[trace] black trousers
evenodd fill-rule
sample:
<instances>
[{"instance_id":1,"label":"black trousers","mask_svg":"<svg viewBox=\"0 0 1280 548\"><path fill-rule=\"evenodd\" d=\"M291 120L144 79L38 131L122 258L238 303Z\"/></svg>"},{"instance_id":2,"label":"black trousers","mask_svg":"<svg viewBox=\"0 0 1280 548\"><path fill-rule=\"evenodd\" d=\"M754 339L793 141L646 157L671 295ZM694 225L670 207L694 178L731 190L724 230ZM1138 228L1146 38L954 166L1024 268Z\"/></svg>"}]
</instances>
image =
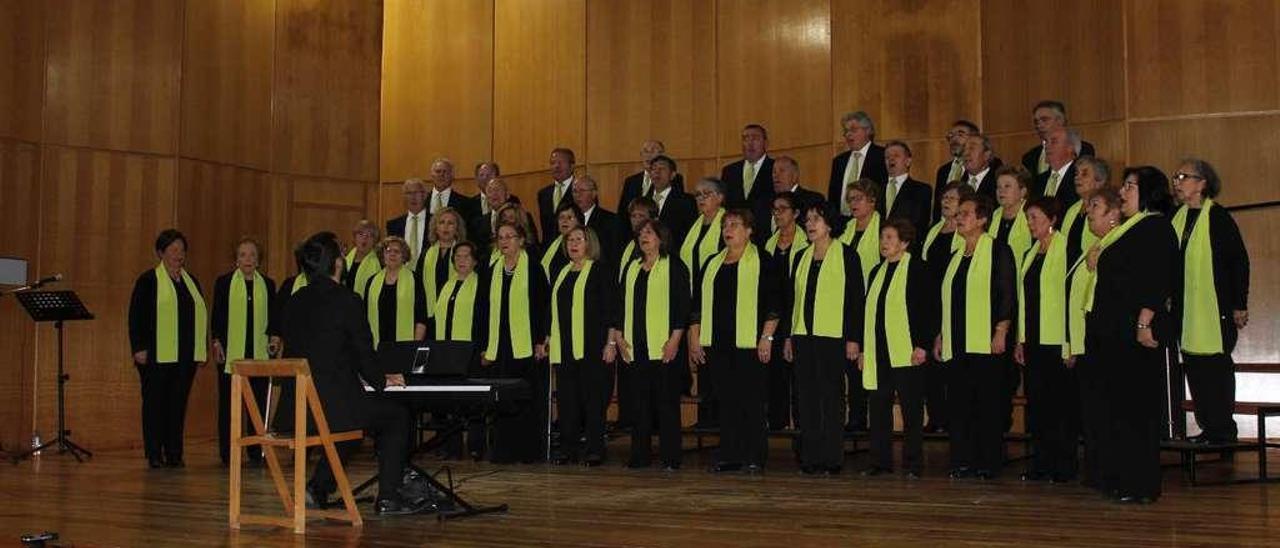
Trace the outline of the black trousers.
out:
<instances>
[{"instance_id":1,"label":"black trousers","mask_svg":"<svg viewBox=\"0 0 1280 548\"><path fill-rule=\"evenodd\" d=\"M1001 400L1003 405L1001 412L1003 417L1002 432L1008 432L1012 431L1014 410L1013 401L1023 383L1023 371L1014 360L1011 351L1002 355L1002 365L1004 372L1004 389L1006 397ZM1032 410L1024 408L1024 421L1031 421ZM1016 343L1010 335L1007 348L1013 348Z\"/></svg>"},{"instance_id":2,"label":"black trousers","mask_svg":"<svg viewBox=\"0 0 1280 548\"><path fill-rule=\"evenodd\" d=\"M704 428L715 428L720 426L720 396L717 390L717 378L722 375L714 369L718 366L710 359L696 368L696 381L698 401L697 414L697 425Z\"/></svg>"},{"instance_id":3,"label":"black trousers","mask_svg":"<svg viewBox=\"0 0 1280 548\"><path fill-rule=\"evenodd\" d=\"M845 356L843 340L829 337L800 336L793 338L795 357L796 384L798 388L800 436L800 461L802 465L829 468L840 467L843 463L843 435L844 393L843 388Z\"/></svg>"},{"instance_id":4,"label":"black trousers","mask_svg":"<svg viewBox=\"0 0 1280 548\"><path fill-rule=\"evenodd\" d=\"M230 434L231 410L233 405L242 412L244 418L243 427L245 435L252 435L256 433L248 419L248 413L242 402L231 402L231 382L232 376L219 366L218 377L218 418L219 454L223 465L230 462ZM271 379L263 377L250 379L250 385L259 408L259 412L266 413L267 409L267 389ZM251 459L261 458L262 454L261 446L251 446L245 450Z\"/></svg>"},{"instance_id":5,"label":"black trousers","mask_svg":"<svg viewBox=\"0 0 1280 548\"><path fill-rule=\"evenodd\" d=\"M729 463L743 463L764 466L767 454L767 445L765 417L765 397L767 381L766 366L758 361L756 349L719 348L712 346L708 353L708 361L712 363L719 398L720 412L720 446L719 461Z\"/></svg>"},{"instance_id":6,"label":"black trousers","mask_svg":"<svg viewBox=\"0 0 1280 548\"><path fill-rule=\"evenodd\" d=\"M784 343L780 336L773 345L771 359L768 365L767 380L768 384L767 407L768 428L775 430L786 429L792 425L792 413L798 414L796 408L796 401L793 396L796 391L794 366L783 358Z\"/></svg>"},{"instance_id":7,"label":"black trousers","mask_svg":"<svg viewBox=\"0 0 1280 548\"><path fill-rule=\"evenodd\" d=\"M928 423L934 427L944 429L948 428L947 378L948 370L945 365L936 361L930 356L924 366L924 389Z\"/></svg>"},{"instance_id":8,"label":"black trousers","mask_svg":"<svg viewBox=\"0 0 1280 548\"><path fill-rule=\"evenodd\" d=\"M846 429L852 431L866 431L868 422L868 391L862 386L861 371L857 368L856 363L845 360L842 356L841 360L844 366L845 377L844 381L847 400L847 416L845 424Z\"/></svg>"},{"instance_id":9,"label":"black trousers","mask_svg":"<svg viewBox=\"0 0 1280 548\"><path fill-rule=\"evenodd\" d=\"M1084 444L1083 461L1080 467L1085 485L1101 490L1106 489L1103 479L1103 437L1107 427L1105 422L1112 413L1110 408L1111 402L1107 396L1107 384L1096 350L1090 349L1087 354L1077 356L1074 369L1078 381L1080 429Z\"/></svg>"},{"instance_id":10,"label":"black trousers","mask_svg":"<svg viewBox=\"0 0 1280 548\"><path fill-rule=\"evenodd\" d=\"M617 426L623 428L632 426L636 419L636 403L633 397L634 390L632 384L633 367L623 364L620 360L615 369L616 396L617 408Z\"/></svg>"},{"instance_id":11,"label":"black trousers","mask_svg":"<svg viewBox=\"0 0 1280 548\"><path fill-rule=\"evenodd\" d=\"M560 430L560 451L563 456L573 459L584 457L602 459L604 455L604 444L605 400L603 393L605 386L610 386L611 372L597 359L568 360L556 367L558 421ZM580 440L585 430L585 449Z\"/></svg>"},{"instance_id":12,"label":"black trousers","mask_svg":"<svg viewBox=\"0 0 1280 548\"><path fill-rule=\"evenodd\" d=\"M665 364L658 360L640 359L637 355L637 360L630 365L620 366L620 372L624 370L629 378L630 398L634 405L634 421L631 435L630 464L637 466L646 466L650 462L651 450L651 441L655 416L658 426L660 460L665 464L680 464L682 457L682 442L680 401L683 384L683 373L675 361Z\"/></svg>"},{"instance_id":13,"label":"black trousers","mask_svg":"<svg viewBox=\"0 0 1280 548\"><path fill-rule=\"evenodd\" d=\"M364 408L365 418L364 435L374 437L378 464L379 498L394 497L402 481L408 458L411 420L409 409L400 403L374 398L366 398ZM338 487L325 453L321 450L321 457L309 483L314 491L324 494L333 493ZM340 459L344 465L361 445L361 440L352 440L335 444Z\"/></svg>"},{"instance_id":14,"label":"black trousers","mask_svg":"<svg viewBox=\"0 0 1280 548\"><path fill-rule=\"evenodd\" d=\"M1003 463L1003 428L1006 415L1002 415L1005 405L1002 400L1007 398L1002 355L972 354L965 353L956 356L945 366L951 369L948 399L950 406L950 429L951 459L953 467L968 467L997 474Z\"/></svg>"},{"instance_id":15,"label":"black trousers","mask_svg":"<svg viewBox=\"0 0 1280 548\"><path fill-rule=\"evenodd\" d=\"M489 367L497 378L522 378L528 382L533 396L529 402L520 404L508 410L500 411L493 422L491 452L491 462L498 463L531 462L542 460L545 440L546 392L547 382L545 378L546 366L537 366L532 358L519 359L500 359Z\"/></svg>"},{"instance_id":16,"label":"black trousers","mask_svg":"<svg viewBox=\"0 0 1280 548\"><path fill-rule=\"evenodd\" d=\"M895 392L902 415L904 439L902 462L904 470L920 473L923 465L923 398L925 378L925 369L920 366L892 367L882 362L877 369L877 389L870 392L870 412L871 454L873 464L881 468L893 469L891 436L893 431Z\"/></svg>"},{"instance_id":17,"label":"black trousers","mask_svg":"<svg viewBox=\"0 0 1280 548\"><path fill-rule=\"evenodd\" d=\"M1207 355L1191 355L1183 352L1182 357L1186 378L1195 407L1195 420L1207 438L1216 442L1235 441L1238 436L1238 429L1233 416L1236 393L1235 365L1230 353Z\"/></svg>"},{"instance_id":18,"label":"black trousers","mask_svg":"<svg viewBox=\"0 0 1280 548\"><path fill-rule=\"evenodd\" d=\"M189 396L196 371L196 365L190 361L180 363L135 365L140 375L142 406L142 425L145 453L149 459L164 458L171 462L182 460L184 448L184 428Z\"/></svg>"},{"instance_id":19,"label":"black trousers","mask_svg":"<svg viewBox=\"0 0 1280 548\"><path fill-rule=\"evenodd\" d=\"M1109 400L1108 413L1102 420L1106 428L1102 435L1101 459L1103 483L1106 489L1124 495L1158 497L1161 492L1162 469L1160 463L1160 445L1165 413L1161 403L1165 389L1163 348L1149 349L1138 345L1130 333L1127 339L1116 338L1104 341L1099 346L1099 360L1106 388L1105 397Z\"/></svg>"},{"instance_id":20,"label":"black trousers","mask_svg":"<svg viewBox=\"0 0 1280 548\"><path fill-rule=\"evenodd\" d=\"M1028 431L1031 435L1034 451L1031 467L1032 472L1066 479L1076 476L1079 432L1078 388L1074 369L1068 369L1061 357L1061 345L1025 344L1024 348Z\"/></svg>"}]
</instances>

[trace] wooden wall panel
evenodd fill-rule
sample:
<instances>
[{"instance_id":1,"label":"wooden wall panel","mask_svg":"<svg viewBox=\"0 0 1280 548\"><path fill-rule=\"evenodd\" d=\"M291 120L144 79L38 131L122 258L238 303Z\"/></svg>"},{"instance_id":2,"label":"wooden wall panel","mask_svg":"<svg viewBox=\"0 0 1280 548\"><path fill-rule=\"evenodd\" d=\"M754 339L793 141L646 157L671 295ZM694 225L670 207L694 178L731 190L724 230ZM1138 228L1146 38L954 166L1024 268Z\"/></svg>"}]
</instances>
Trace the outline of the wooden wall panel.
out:
<instances>
[{"instance_id":1,"label":"wooden wall panel","mask_svg":"<svg viewBox=\"0 0 1280 548\"><path fill-rule=\"evenodd\" d=\"M1250 323L1240 334L1239 342L1233 356L1238 363L1280 363L1280 339L1276 335L1280 330L1280 315L1275 312L1280 309L1280 272L1275 267L1280 261L1280 216L1272 209L1260 209L1233 213L1248 250L1251 268L1249 301ZM1267 398L1247 400L1241 396L1240 401L1273 401ZM1273 392L1267 396L1273 399L1277 394Z\"/></svg>"},{"instance_id":2,"label":"wooden wall panel","mask_svg":"<svg viewBox=\"0 0 1280 548\"><path fill-rule=\"evenodd\" d=\"M769 2L760 0L717 3L718 152L724 156L741 154L741 128L748 123L760 123L769 129L771 148L778 149L831 142L831 128L839 123L832 114L832 57L830 2L826 0L798 0L787 2Z\"/></svg>"},{"instance_id":3,"label":"wooden wall panel","mask_svg":"<svg viewBox=\"0 0 1280 548\"><path fill-rule=\"evenodd\" d=\"M119 447L122 440L140 440L138 380L131 362L127 334L127 302L137 275L157 265L153 239L160 230L174 225L176 167L172 158L45 146L41 208L41 269L65 274L64 285L75 289L98 319L67 325L66 366L72 380L68 387L68 419L79 441L90 447ZM54 429L56 348L50 327L41 325L36 363L36 429L46 436ZM209 435L212 421L193 412L188 435ZM212 280L201 280L203 290L210 296ZM196 270L203 266L189 262L189 268Z\"/></svg>"},{"instance_id":4,"label":"wooden wall panel","mask_svg":"<svg viewBox=\"0 0 1280 548\"><path fill-rule=\"evenodd\" d=\"M621 162L637 160L643 140L654 137L663 140L669 155L694 157L715 156L716 101L716 3L699 0L656 0L649 2L617 2L610 0L590 0L587 4L587 156L594 162Z\"/></svg>"},{"instance_id":5,"label":"wooden wall panel","mask_svg":"<svg viewBox=\"0 0 1280 548\"><path fill-rule=\"evenodd\" d=\"M1123 119L1125 115L1124 82L1124 20L1116 13L1118 6L1112 0L1060 0L1029 2L1018 0L984 0L981 9L983 131L995 133L1032 130L1031 107L1042 98L1063 100L1068 108L1068 120L1073 124Z\"/></svg>"},{"instance_id":6,"label":"wooden wall panel","mask_svg":"<svg viewBox=\"0 0 1280 548\"><path fill-rule=\"evenodd\" d=\"M38 208L32 205L39 203L40 192L39 177L39 151L35 145L0 138L0 235L0 256L23 258L29 260L28 277L32 279L43 273L38 270ZM0 399L0 448L11 449L20 447L29 440L32 373L30 365L34 360L34 325L13 297L0 297L0 347Z\"/></svg>"},{"instance_id":7,"label":"wooden wall panel","mask_svg":"<svg viewBox=\"0 0 1280 548\"><path fill-rule=\"evenodd\" d=\"M0 136L37 142L41 135L41 110L44 80L44 2L30 0L2 0L0 4Z\"/></svg>"},{"instance_id":8,"label":"wooden wall panel","mask_svg":"<svg viewBox=\"0 0 1280 548\"><path fill-rule=\"evenodd\" d=\"M287 185L290 193L288 239L291 247L318 231L332 231L344 242L348 241L354 224L362 219L370 219L378 222L378 184L284 176L279 176L279 184Z\"/></svg>"},{"instance_id":9,"label":"wooden wall panel","mask_svg":"<svg viewBox=\"0 0 1280 548\"><path fill-rule=\"evenodd\" d=\"M188 261L193 265L191 270L211 288L214 280L234 267L235 244L243 237L253 237L265 246L269 227L268 220L271 215L269 186L270 176L265 172L192 160L179 160L176 196L176 226L187 235L189 242ZM289 256L272 256L265 247L262 251L265 268L270 269L274 261L293 262Z\"/></svg>"},{"instance_id":10,"label":"wooden wall panel","mask_svg":"<svg viewBox=\"0 0 1280 548\"><path fill-rule=\"evenodd\" d=\"M1223 181L1223 190L1220 201L1229 206L1256 202L1280 200L1280 186L1276 181L1275 174L1280 171L1280 157L1274 153L1280 149L1280 115L1271 115L1226 117L1140 122L1132 122L1130 130L1130 164L1153 164L1168 173L1175 169L1180 158L1187 156L1198 156L1210 162L1218 171Z\"/></svg>"},{"instance_id":11,"label":"wooden wall panel","mask_svg":"<svg viewBox=\"0 0 1280 548\"><path fill-rule=\"evenodd\" d=\"M831 159L834 153L834 148L830 143L803 147L771 150L770 154L775 158L785 155L793 157L799 166L801 183L805 188L827 195L831 166Z\"/></svg>"},{"instance_id":12,"label":"wooden wall panel","mask_svg":"<svg viewBox=\"0 0 1280 548\"><path fill-rule=\"evenodd\" d=\"M370 181L376 180L378 171L379 100L382 34L382 0L355 2L317 2L313 0L277 0L273 110L273 171L296 174Z\"/></svg>"},{"instance_id":13,"label":"wooden wall panel","mask_svg":"<svg viewBox=\"0 0 1280 548\"><path fill-rule=\"evenodd\" d=\"M275 25L275 2L250 1L188 0L185 5L185 53L182 66L181 155L188 157L265 169L269 168L270 148L262 137L270 134L273 48Z\"/></svg>"},{"instance_id":14,"label":"wooden wall panel","mask_svg":"<svg viewBox=\"0 0 1280 548\"><path fill-rule=\"evenodd\" d=\"M165 0L125 0L106 2L52 0L47 5L47 69L43 140L50 143L155 153L174 153L177 127L179 67L182 47L182 3Z\"/></svg>"},{"instance_id":15,"label":"wooden wall panel","mask_svg":"<svg viewBox=\"0 0 1280 548\"><path fill-rule=\"evenodd\" d=\"M579 164L585 162L586 61L585 0L548 0L541 2L527 2L523 0L495 0L494 81L494 156L510 175L546 169L550 150L561 145L575 150Z\"/></svg>"},{"instance_id":16,"label":"wooden wall panel","mask_svg":"<svg viewBox=\"0 0 1280 548\"><path fill-rule=\"evenodd\" d=\"M1272 0L1214 0L1195 2L1171 0L1132 0L1126 3L1130 65L1129 76L1129 99L1132 117L1144 117L1275 109L1280 108L1280 45L1277 3Z\"/></svg>"},{"instance_id":17,"label":"wooden wall panel","mask_svg":"<svg viewBox=\"0 0 1280 548\"><path fill-rule=\"evenodd\" d=\"M837 119L845 112L864 110L872 116L879 140L928 138L942 135L956 118L976 119L980 112L980 59L979 40L972 30L980 26L979 0L925 0L907 3L889 0L833 0L831 8L832 28L832 80L835 123L833 138L838 142L844 141Z\"/></svg>"},{"instance_id":18,"label":"wooden wall panel","mask_svg":"<svg viewBox=\"0 0 1280 548\"><path fill-rule=\"evenodd\" d=\"M494 72L494 8L492 0L390 0L385 5L382 65L382 110L396 115L381 118L381 179L392 180L428 175L433 157L447 156L453 159L459 173L468 173L475 163L492 159Z\"/></svg>"}]
</instances>

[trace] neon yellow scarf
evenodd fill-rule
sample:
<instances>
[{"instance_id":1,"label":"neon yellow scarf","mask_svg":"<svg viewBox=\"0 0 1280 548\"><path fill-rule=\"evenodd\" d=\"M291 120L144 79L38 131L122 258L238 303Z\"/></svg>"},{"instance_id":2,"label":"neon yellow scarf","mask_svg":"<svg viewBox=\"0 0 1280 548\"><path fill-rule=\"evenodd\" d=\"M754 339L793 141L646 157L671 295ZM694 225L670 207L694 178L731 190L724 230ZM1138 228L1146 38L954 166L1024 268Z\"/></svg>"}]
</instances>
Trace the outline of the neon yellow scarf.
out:
<instances>
[{"instance_id":1,"label":"neon yellow scarf","mask_svg":"<svg viewBox=\"0 0 1280 548\"><path fill-rule=\"evenodd\" d=\"M353 290L363 298L366 287L369 279L378 272L381 268L375 251L371 250L360 260L358 269L355 274ZM352 268L355 263L355 258L357 250L354 248L349 251L345 257L346 266L348 270Z\"/></svg>"},{"instance_id":2,"label":"neon yellow scarf","mask_svg":"<svg viewBox=\"0 0 1280 548\"><path fill-rule=\"evenodd\" d=\"M979 239L972 256L966 279L965 341L963 347L967 353L982 354L990 354L992 334L991 315L991 288L992 260L994 239L984 233ZM953 255L945 273L941 290L943 308L942 313L942 347L943 361L949 361L953 358L952 351L952 288L955 274L965 255L961 252Z\"/></svg>"},{"instance_id":3,"label":"neon yellow scarf","mask_svg":"<svg viewBox=\"0 0 1280 548\"><path fill-rule=\"evenodd\" d=\"M529 268L529 258L527 252L521 251L510 285L510 300L508 308L508 314L513 359L524 359L533 355L532 327L530 317L529 286L530 281ZM500 334L500 320L503 297L503 278L504 274L501 261L491 270L489 292L489 331L488 344L485 351L485 359L492 361L497 360Z\"/></svg>"},{"instance_id":4,"label":"neon yellow scarf","mask_svg":"<svg viewBox=\"0 0 1280 548\"><path fill-rule=\"evenodd\" d=\"M156 313L156 350L155 363L160 364L175 363L179 360L178 351L178 328L179 320L176 287L161 262L155 269L157 284ZM204 362L207 358L207 310L201 294L192 279L184 269L181 273L182 280L192 298L194 305L194 317L195 345L193 358L195 362Z\"/></svg>"},{"instance_id":5,"label":"neon yellow scarf","mask_svg":"<svg viewBox=\"0 0 1280 548\"><path fill-rule=\"evenodd\" d=\"M736 300L731 306L736 306L735 347L741 349L754 349L757 343L758 297L761 290L759 283L761 271L761 263L757 249L748 243L739 262ZM707 347L712 345L713 322L716 297L714 293L715 278L730 251L726 248L715 255L709 262L702 279L700 345Z\"/></svg>"},{"instance_id":6,"label":"neon yellow scarf","mask_svg":"<svg viewBox=\"0 0 1280 548\"><path fill-rule=\"evenodd\" d=\"M1039 292L1038 299L1039 311L1038 324L1040 328L1038 341L1029 341L1036 344L1051 345L1064 344L1065 335L1064 321L1065 315L1064 295L1066 275L1066 236L1060 233L1053 233L1039 276ZM1018 342L1026 343L1026 299L1024 281L1030 266L1039 252L1041 242L1037 240L1026 253L1018 268L1017 294L1019 303L1017 316Z\"/></svg>"},{"instance_id":7,"label":"neon yellow scarf","mask_svg":"<svg viewBox=\"0 0 1280 548\"><path fill-rule=\"evenodd\" d=\"M1181 351L1195 355L1210 355L1224 353L1224 348L1213 265L1213 251L1211 243L1210 210L1217 205L1210 198L1205 198L1198 218L1191 230L1184 249ZM1175 214L1172 221L1179 244L1183 241L1188 215L1188 206L1182 205Z\"/></svg>"},{"instance_id":8,"label":"neon yellow scarf","mask_svg":"<svg viewBox=\"0 0 1280 548\"><path fill-rule=\"evenodd\" d=\"M245 278L243 272L237 268L232 275L228 297L228 325L226 338L227 362L225 366L225 373L231 373L231 366L234 361L245 355L248 294L245 288ZM254 321L251 359L263 360L268 358L268 338L266 332L269 310L266 283L259 272L255 271L252 282L253 300L253 317Z\"/></svg>"},{"instance_id":9,"label":"neon yellow scarf","mask_svg":"<svg viewBox=\"0 0 1280 548\"><path fill-rule=\"evenodd\" d=\"M862 237L855 248L860 260L860 265L862 273L864 286L867 284L871 269L875 267L881 261L879 248L880 216L878 212L873 212ZM839 239L843 244L852 245L856 232L856 219L850 219L849 223Z\"/></svg>"},{"instance_id":10,"label":"neon yellow scarf","mask_svg":"<svg viewBox=\"0 0 1280 548\"><path fill-rule=\"evenodd\" d=\"M574 285L571 298L571 310L572 332L571 349L573 360L583 360L585 355L585 288L593 263L591 259L586 259ZM560 347L561 345L559 307L555 302L555 298L563 281L572 269L570 265L562 269L552 287L552 302L551 306L552 322L549 344L550 363L555 364L563 363Z\"/></svg>"},{"instance_id":11,"label":"neon yellow scarf","mask_svg":"<svg viewBox=\"0 0 1280 548\"><path fill-rule=\"evenodd\" d=\"M474 305L477 293L478 283L478 274L473 273L461 282L461 286L454 304L452 329L446 334L446 325L449 318L449 309L450 297L460 282L455 274L443 286L435 307L435 332L437 340L459 341L472 341L472 336L474 316Z\"/></svg>"},{"instance_id":12,"label":"neon yellow scarf","mask_svg":"<svg viewBox=\"0 0 1280 548\"><path fill-rule=\"evenodd\" d=\"M720 249L722 220L726 210L720 207L708 228L705 236L695 251L695 244L698 244L698 237L702 227L701 216L687 232L680 249L679 257L691 273L696 272L705 260Z\"/></svg>"},{"instance_id":13,"label":"neon yellow scarf","mask_svg":"<svg viewBox=\"0 0 1280 548\"><path fill-rule=\"evenodd\" d=\"M839 338L843 337L845 290L844 244L838 240L832 240L820 267L816 288L813 327L809 326L804 313L804 304L807 300L809 274L812 267L815 248L811 247L803 251L796 265L796 274L793 281L795 296L792 317L792 326L794 334Z\"/></svg>"},{"instance_id":14,"label":"neon yellow scarf","mask_svg":"<svg viewBox=\"0 0 1280 548\"><path fill-rule=\"evenodd\" d=\"M663 347L671 333L670 322L670 256L657 259L652 267L647 281L645 329L647 349L632 349L636 353L644 351L650 360L661 360L663 351ZM625 280L624 320L623 335L628 342L636 341L634 320L635 300L635 288L642 265L642 261L636 261L627 268Z\"/></svg>"},{"instance_id":15,"label":"neon yellow scarf","mask_svg":"<svg viewBox=\"0 0 1280 548\"><path fill-rule=\"evenodd\" d=\"M411 271L406 267L402 267L396 282L396 318L395 333L396 341L414 341L415 321L415 286ZM380 327L379 300L385 284L386 270L383 269L373 276L368 291L366 302L368 322L371 328L373 343L375 350L380 343Z\"/></svg>"},{"instance_id":16,"label":"neon yellow scarf","mask_svg":"<svg viewBox=\"0 0 1280 548\"><path fill-rule=\"evenodd\" d=\"M893 277L890 281L885 303L879 303L880 295L889 263L885 263L873 276L867 296L867 301L864 311L864 366L862 372L862 380L864 388L874 390L878 388L878 343L875 331L877 323L877 311L879 307L884 306L884 325L890 365L895 368L912 366L911 359L914 349L912 344L907 297L906 298L911 255L907 252L899 261Z\"/></svg>"}]
</instances>

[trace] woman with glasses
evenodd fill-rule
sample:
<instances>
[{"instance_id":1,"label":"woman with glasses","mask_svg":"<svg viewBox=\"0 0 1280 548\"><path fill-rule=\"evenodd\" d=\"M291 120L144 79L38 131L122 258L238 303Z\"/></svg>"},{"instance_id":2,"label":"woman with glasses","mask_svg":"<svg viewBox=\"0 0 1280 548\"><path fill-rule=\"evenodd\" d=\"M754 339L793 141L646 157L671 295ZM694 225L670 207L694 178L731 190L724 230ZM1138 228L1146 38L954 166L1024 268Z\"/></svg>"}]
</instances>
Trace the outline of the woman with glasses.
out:
<instances>
[{"instance_id":1,"label":"woman with glasses","mask_svg":"<svg viewBox=\"0 0 1280 548\"><path fill-rule=\"evenodd\" d=\"M484 348L487 320L487 278L476 272L478 252L475 243L462 241L452 247L453 274L441 287L439 297L435 303L433 328L431 332L432 340L471 343L474 349ZM485 432L483 415L467 417L468 428L467 441L469 454L475 460L481 460L485 450ZM479 365L479 352L475 351L468 359L468 374L475 378L483 375ZM460 445L455 452L460 452Z\"/></svg>"},{"instance_id":2,"label":"woman with glasses","mask_svg":"<svg viewBox=\"0 0 1280 548\"><path fill-rule=\"evenodd\" d=\"M941 282L953 253L963 245L963 239L958 236L956 229L956 218L959 202L963 199L976 194L972 187L960 181L954 181L945 185L939 195L941 219L928 231L921 249L924 265L935 293L940 290ZM946 432L948 426L947 411L947 370L929 353L925 377L925 401L928 421L922 430L926 433Z\"/></svg>"},{"instance_id":3,"label":"woman with glasses","mask_svg":"<svg viewBox=\"0 0 1280 548\"><path fill-rule=\"evenodd\" d=\"M880 262L879 239L881 217L877 209L881 194L881 185L873 180L864 178L848 184L845 198L852 216L845 225L839 239L844 244L854 249L859 256L864 288L868 281L871 269ZM851 432L867 431L867 393L862 386L861 375L853 362L847 362L845 369L845 380L847 387L848 414L845 429Z\"/></svg>"},{"instance_id":4,"label":"woman with glasses","mask_svg":"<svg viewBox=\"0 0 1280 548\"><path fill-rule=\"evenodd\" d=\"M773 219L777 228L765 243L765 252L773 261L784 277L784 289L790 290L793 260L809 245L807 233L799 224L799 216L804 213L797 208L797 195L789 190L776 195L773 201ZM777 337L772 353L773 360L769 365L768 425L771 430L780 430L791 426L793 414L798 415L798 409L792 409L799 401L794 399L796 388L793 383L794 375L789 352L785 352L784 341ZM784 313L779 321L779 333L790 333L790 318Z\"/></svg>"},{"instance_id":5,"label":"woman with glasses","mask_svg":"<svg viewBox=\"0 0 1280 548\"><path fill-rule=\"evenodd\" d=\"M720 405L721 439L719 461L710 469L714 472L745 471L752 474L762 472L767 455L764 408L766 379L765 364L770 362L778 315L780 278L773 264L752 241L753 217L749 209L729 211L723 215L723 231L726 248L708 259L701 270L701 279L694 282L694 310L690 323L690 355L692 363L700 365L710 364L714 372Z\"/></svg>"},{"instance_id":6,"label":"woman with glasses","mask_svg":"<svg viewBox=\"0 0 1280 548\"><path fill-rule=\"evenodd\" d=\"M699 216L685 235L679 250L679 257L689 271L691 280L695 283L701 278L701 269L709 258L719 252L725 245L722 236L722 224L725 211L723 205L725 198L723 184L716 178L702 178L696 185L694 195ZM717 409L717 395L714 376L709 372L710 364L697 368L697 393L699 398L696 428L716 428L719 424ZM696 342L690 338L689 345L691 352Z\"/></svg>"},{"instance_id":7,"label":"woman with glasses","mask_svg":"<svg viewBox=\"0 0 1280 548\"><path fill-rule=\"evenodd\" d=\"M548 280L554 279L559 272L568 262L568 258L562 251L565 235L574 228L584 226L584 218L581 210L570 201L561 204L555 211L555 218L558 235L548 243L542 251L541 258L539 262Z\"/></svg>"},{"instance_id":8,"label":"woman with glasses","mask_svg":"<svg viewBox=\"0 0 1280 548\"><path fill-rule=\"evenodd\" d=\"M1021 269L1021 262L1032 242L1032 236L1027 223L1027 217L1024 210L1029 187L1032 181L1032 176L1026 168L1018 164L1009 164L996 169L996 195L998 205L987 233L998 242L1009 245L1015 261L1015 268ZM1012 401L1022 383L1022 372L1014 362L1011 356L1007 355L1003 365L1005 375L1004 382L1007 397L1002 400L1005 433L1011 429L1013 422L1013 410ZM1010 329L1007 347L1013 348L1015 333Z\"/></svg>"},{"instance_id":9,"label":"woman with glasses","mask_svg":"<svg viewBox=\"0 0 1280 548\"><path fill-rule=\"evenodd\" d=\"M366 287L369 279L379 271L382 265L378 262L375 248L380 236L380 232L376 225L367 220L362 220L357 223L352 232L354 245L344 256L345 266L343 277L343 285L364 297L362 293Z\"/></svg>"},{"instance_id":10,"label":"woman with glasses","mask_svg":"<svg viewBox=\"0 0 1280 548\"><path fill-rule=\"evenodd\" d=\"M1169 208L1168 179L1153 167L1128 168L1121 191L1121 212L1125 220L1090 251L1086 260L1095 275L1092 293L1086 297L1086 350L1090 366L1096 366L1108 401L1099 422L1104 426L1100 456L1102 489L1120 502L1145 504L1155 501L1161 493L1160 443L1165 391L1163 340L1170 340L1172 326L1166 307L1177 266L1177 239L1165 214Z\"/></svg>"},{"instance_id":11,"label":"woman with glasses","mask_svg":"<svg viewBox=\"0 0 1280 548\"><path fill-rule=\"evenodd\" d=\"M856 362L861 352L864 294L859 256L853 247L832 237L833 227L838 221L836 209L813 204L804 211L805 227L810 244L795 259L789 298L790 308L789 335L784 350L795 363L801 430L799 453L802 472L806 474L838 474L844 461L842 426L842 379L846 362Z\"/></svg>"},{"instance_id":12,"label":"woman with glasses","mask_svg":"<svg viewBox=\"0 0 1280 548\"><path fill-rule=\"evenodd\" d=\"M934 344L935 358L951 371L949 389L952 478L976 477L983 480L996 478L1003 463L1003 415L1005 394L1003 362L1014 311L1016 273L1012 253L1007 246L988 235L987 226L991 219L992 205L988 197L972 196L961 200L956 219L958 233L963 240L963 246L951 256L941 284L941 331Z\"/></svg>"},{"instance_id":13,"label":"woman with glasses","mask_svg":"<svg viewBox=\"0 0 1280 548\"><path fill-rule=\"evenodd\" d=\"M1195 418L1203 433L1189 439L1197 443L1234 443L1237 439L1237 427L1232 416L1235 399L1235 366L1231 356L1240 330L1248 324L1249 258L1238 227L1226 209L1213 200L1221 191L1221 181L1215 169L1207 161L1191 158L1183 161L1173 178L1175 192L1182 205L1173 216L1173 227L1178 238L1181 269L1180 281L1175 276L1174 315L1181 323L1179 346L1192 397L1195 402Z\"/></svg>"},{"instance_id":14,"label":"woman with glasses","mask_svg":"<svg viewBox=\"0 0 1280 548\"><path fill-rule=\"evenodd\" d=\"M502 223L496 233L499 256L488 274L487 317L485 344L481 358L481 366L500 378L521 378L528 382L534 395L545 394L548 385L533 362L547 358L546 342L550 323L548 282L540 265L533 262L525 248L528 234L523 224ZM542 458L544 424L540 424L542 400L536 396L533 402L500 413L493 423L491 461L495 463L536 462Z\"/></svg>"},{"instance_id":15,"label":"woman with glasses","mask_svg":"<svg viewBox=\"0 0 1280 548\"><path fill-rule=\"evenodd\" d=\"M373 345L376 350L381 341L419 341L425 338L428 318L427 299L422 280L411 271L406 263L410 253L408 244L401 238L392 236L383 240L377 247L378 259L385 265L383 269L370 278L363 293L367 309L367 317L372 336Z\"/></svg>"}]
</instances>

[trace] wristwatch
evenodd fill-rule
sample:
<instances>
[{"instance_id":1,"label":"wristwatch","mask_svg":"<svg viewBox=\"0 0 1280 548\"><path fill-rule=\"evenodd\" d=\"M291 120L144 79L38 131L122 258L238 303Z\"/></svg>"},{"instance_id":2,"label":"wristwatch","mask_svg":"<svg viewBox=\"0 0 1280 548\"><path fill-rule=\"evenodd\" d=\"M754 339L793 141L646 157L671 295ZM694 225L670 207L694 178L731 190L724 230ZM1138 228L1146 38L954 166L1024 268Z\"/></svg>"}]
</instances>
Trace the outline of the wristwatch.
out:
<instances>
[{"instance_id":1,"label":"wristwatch","mask_svg":"<svg viewBox=\"0 0 1280 548\"><path fill-rule=\"evenodd\" d=\"M1150 325L1139 322L1136 325L1136 326L1138 330L1146 330L1150 329Z\"/></svg>"}]
</instances>

